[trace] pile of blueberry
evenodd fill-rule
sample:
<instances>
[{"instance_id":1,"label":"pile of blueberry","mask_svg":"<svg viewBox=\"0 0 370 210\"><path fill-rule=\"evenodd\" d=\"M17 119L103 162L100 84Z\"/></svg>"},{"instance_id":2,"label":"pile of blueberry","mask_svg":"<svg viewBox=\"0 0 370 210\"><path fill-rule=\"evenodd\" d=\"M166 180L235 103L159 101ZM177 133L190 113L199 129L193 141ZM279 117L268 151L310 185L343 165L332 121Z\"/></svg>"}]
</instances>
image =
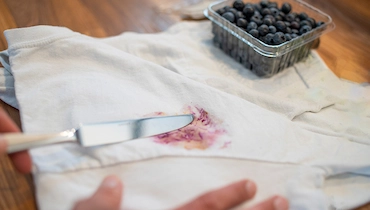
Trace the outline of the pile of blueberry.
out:
<instances>
[{"instance_id":1,"label":"pile of blueberry","mask_svg":"<svg viewBox=\"0 0 370 210\"><path fill-rule=\"evenodd\" d=\"M288 3L283 3L280 8L276 2L264 0L254 4L250 3L245 3L241 0L234 1L232 6L226 6L216 11L219 14L224 18L247 32L256 38L269 45L278 45L295 38L310 31L319 26L324 24L324 22L317 22L305 13L298 13L292 12L292 6Z\"/></svg>"}]
</instances>

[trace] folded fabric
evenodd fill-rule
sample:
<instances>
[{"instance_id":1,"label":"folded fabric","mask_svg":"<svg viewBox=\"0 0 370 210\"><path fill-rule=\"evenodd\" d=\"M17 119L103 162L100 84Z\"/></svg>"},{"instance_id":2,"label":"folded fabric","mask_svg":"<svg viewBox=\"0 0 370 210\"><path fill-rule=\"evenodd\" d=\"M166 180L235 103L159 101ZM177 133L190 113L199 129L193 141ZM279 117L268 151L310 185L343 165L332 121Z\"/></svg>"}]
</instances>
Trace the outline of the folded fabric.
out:
<instances>
[{"instance_id":1,"label":"folded fabric","mask_svg":"<svg viewBox=\"0 0 370 210\"><path fill-rule=\"evenodd\" d=\"M11 71L9 63L9 56L7 51L4 51L0 52L0 62L3 66L4 67L0 67L0 99L10 105L16 108L18 108L18 104L16 100L14 86L14 78L12 74L11 75Z\"/></svg>"},{"instance_id":2,"label":"folded fabric","mask_svg":"<svg viewBox=\"0 0 370 210\"><path fill-rule=\"evenodd\" d=\"M0 81L2 85L0 87L0 99L10 105L16 108L18 108L18 104L15 96L14 83L14 78L9 71L4 68L0 68Z\"/></svg>"},{"instance_id":3,"label":"folded fabric","mask_svg":"<svg viewBox=\"0 0 370 210\"><path fill-rule=\"evenodd\" d=\"M314 51L306 61L299 63L277 75L270 78L259 78L219 50L213 46L211 28L209 23L200 24L184 23L174 26L164 33L156 34L147 34L125 33L119 36L103 39L105 43L124 51L160 65L166 68L192 79L247 100L271 111L282 114L304 128L327 135L340 136L353 141L370 144L370 131L368 127L370 123L370 84L359 85L338 79Z\"/></svg>"},{"instance_id":4,"label":"folded fabric","mask_svg":"<svg viewBox=\"0 0 370 210\"><path fill-rule=\"evenodd\" d=\"M60 27L40 26L6 31L9 61L3 58L4 66L13 76L15 91L24 131L30 133L60 131L78 126L82 122L110 121L156 115L166 115L193 113L196 119L190 126L198 135L191 140L175 141L171 138L153 137L113 145L90 148L82 148L75 144L61 144L31 150L38 203L41 209L69 209L76 200L91 194L105 175L113 173L119 175L125 182L125 200L122 207L130 209L169 209L181 204L201 193L243 178L250 178L256 180L260 190L255 200L243 206L247 206L275 194L287 195L293 209L319 209L353 207L369 201L368 196L358 197L356 190L343 199L331 191L330 187L324 188L325 180L331 176L352 173L357 180L370 175L369 131L365 128L369 109L364 98L355 103L346 96L342 98L335 93L341 92L352 85L343 84L332 75L315 53L307 60L270 79L259 79L211 45L210 23L180 23L163 34L145 34L125 33L116 37L101 39L85 36ZM336 124L330 124L334 113L344 118L362 119L353 131L350 123L343 125L345 133L335 132ZM368 89L354 86L362 96ZM352 106L363 108L357 113L352 111Z\"/></svg>"}]
</instances>

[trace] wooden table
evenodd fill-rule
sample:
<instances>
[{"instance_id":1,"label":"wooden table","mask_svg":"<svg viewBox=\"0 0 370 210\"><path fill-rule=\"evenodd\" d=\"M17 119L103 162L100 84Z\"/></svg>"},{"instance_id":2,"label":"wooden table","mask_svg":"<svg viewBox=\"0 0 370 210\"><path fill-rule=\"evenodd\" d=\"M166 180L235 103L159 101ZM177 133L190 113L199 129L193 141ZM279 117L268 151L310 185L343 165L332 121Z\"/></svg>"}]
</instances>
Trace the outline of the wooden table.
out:
<instances>
[{"instance_id":1,"label":"wooden table","mask_svg":"<svg viewBox=\"0 0 370 210\"><path fill-rule=\"evenodd\" d=\"M176 3L184 2L187 0L107 0L103 1L99 0L0 0L0 30L38 25L42 24L63 26L84 34L97 37L104 37L116 35L126 31L133 31L143 33L162 31L181 20L177 15L160 12L160 8L167 7ZM322 37L318 52L329 67L338 77L359 83L370 82L370 0L364 0L305 0L309 3L325 12L331 16L336 25L336 29ZM14 170L7 157L0 157L0 209L13 210L36 209L32 179L31 175L21 175ZM0 104L20 126L19 111L0 101ZM0 50L8 49L5 38L1 33L0 38ZM359 208L370 210L370 204Z\"/></svg>"}]
</instances>

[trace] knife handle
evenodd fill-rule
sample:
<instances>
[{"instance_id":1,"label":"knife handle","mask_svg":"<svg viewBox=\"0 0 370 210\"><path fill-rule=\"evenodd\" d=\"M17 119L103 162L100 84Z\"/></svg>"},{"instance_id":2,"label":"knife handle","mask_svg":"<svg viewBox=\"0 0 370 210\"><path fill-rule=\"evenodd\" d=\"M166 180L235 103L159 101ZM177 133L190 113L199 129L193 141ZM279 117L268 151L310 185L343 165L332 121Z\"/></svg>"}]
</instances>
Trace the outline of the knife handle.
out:
<instances>
[{"instance_id":1,"label":"knife handle","mask_svg":"<svg viewBox=\"0 0 370 210\"><path fill-rule=\"evenodd\" d=\"M7 148L7 152L8 154L25 150L46 145L70 141L75 141L76 139L75 134L74 136L75 131L73 130L68 130L70 131L65 131L60 133L42 134L32 134L12 133L8 133L1 136L6 140L8 146Z\"/></svg>"}]
</instances>

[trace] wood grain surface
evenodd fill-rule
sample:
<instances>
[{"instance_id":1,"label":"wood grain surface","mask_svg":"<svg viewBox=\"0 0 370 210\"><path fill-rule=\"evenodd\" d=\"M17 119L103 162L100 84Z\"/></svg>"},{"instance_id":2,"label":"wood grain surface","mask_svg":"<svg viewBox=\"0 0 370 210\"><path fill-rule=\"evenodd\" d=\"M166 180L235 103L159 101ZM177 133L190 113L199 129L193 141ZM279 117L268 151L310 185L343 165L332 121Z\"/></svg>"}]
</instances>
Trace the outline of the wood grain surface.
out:
<instances>
[{"instance_id":1,"label":"wood grain surface","mask_svg":"<svg viewBox=\"0 0 370 210\"><path fill-rule=\"evenodd\" d=\"M72 30L91 36L98 37L114 36L126 31L132 31L142 33L161 32L182 19L174 14L161 12L160 8L186 2L186 0L95 0L0 0L0 31L13 28L41 25L51 25L68 27ZM305 0L310 4L330 15L336 25L336 29L322 37L318 52L328 66L338 77L358 83L370 82L370 0ZM18 174L13 168L8 157L0 157L0 210L32 210L37 209L34 197L34 189L31 175ZM0 105L6 110L20 127L21 123L18 110L0 101ZM1 32L0 37L0 50L7 49L7 42ZM370 210L370 204L358 208L364 210Z\"/></svg>"}]
</instances>

